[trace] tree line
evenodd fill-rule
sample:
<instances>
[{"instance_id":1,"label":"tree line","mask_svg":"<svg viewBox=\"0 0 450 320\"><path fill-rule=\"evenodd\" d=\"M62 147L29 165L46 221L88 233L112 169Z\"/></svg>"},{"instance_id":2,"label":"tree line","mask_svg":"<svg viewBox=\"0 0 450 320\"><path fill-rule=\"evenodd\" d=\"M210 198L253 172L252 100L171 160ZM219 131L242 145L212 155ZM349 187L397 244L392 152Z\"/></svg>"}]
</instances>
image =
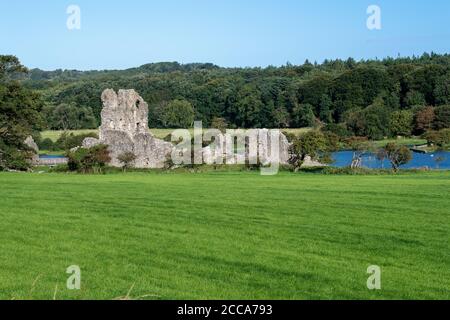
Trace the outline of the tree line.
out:
<instances>
[{"instance_id":1,"label":"tree line","mask_svg":"<svg viewBox=\"0 0 450 320\"><path fill-rule=\"evenodd\" d=\"M325 60L322 64L306 62L302 65L287 65L279 67L255 68L222 68L209 64L156 63L121 71L78 71L60 70L48 72L36 69L32 70L24 81L27 87L41 92L45 103L43 111L49 129L89 129L99 125L102 105L100 100L101 92L106 88L134 88L149 104L149 126L157 128L189 127L194 120L202 120L205 126L211 126L216 122L224 123L231 128L293 128L325 126L342 134L364 136L374 139L390 136L420 134L431 129L437 130L449 127L450 83L450 56L431 53L417 57L376 60Z\"/></svg>"}]
</instances>

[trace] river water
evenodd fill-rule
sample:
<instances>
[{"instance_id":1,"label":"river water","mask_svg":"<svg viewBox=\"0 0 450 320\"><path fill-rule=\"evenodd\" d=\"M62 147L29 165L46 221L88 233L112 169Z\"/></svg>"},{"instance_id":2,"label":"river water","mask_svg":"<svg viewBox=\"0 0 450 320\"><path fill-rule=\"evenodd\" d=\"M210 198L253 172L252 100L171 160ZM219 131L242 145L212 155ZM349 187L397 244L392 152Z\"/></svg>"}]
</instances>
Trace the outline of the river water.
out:
<instances>
[{"instance_id":1,"label":"river water","mask_svg":"<svg viewBox=\"0 0 450 320\"><path fill-rule=\"evenodd\" d=\"M450 170L450 152L443 151L425 154L419 153L413 153L413 159L407 164L401 167L407 169L414 169L426 167L432 169L441 169ZM331 166L340 167L347 167L351 164L353 156L353 151L341 151L333 154L333 158L335 161ZM363 166L369 168L377 169L390 168L390 164L388 160L382 161L377 160L376 155L368 155L363 158ZM41 155L40 159L57 159L64 158L64 156L54 155Z\"/></svg>"},{"instance_id":2,"label":"river water","mask_svg":"<svg viewBox=\"0 0 450 320\"><path fill-rule=\"evenodd\" d=\"M406 169L414 169L427 167L431 169L443 169L450 170L450 152L444 151L437 152L425 154L419 153L413 153L413 159L407 164L400 167ZM353 151L341 151L333 154L333 158L335 161L331 166L340 167L345 167L350 166L353 156ZM390 168L390 164L388 160L382 161L377 160L376 155L368 155L363 158L363 167L371 168L375 169Z\"/></svg>"}]
</instances>

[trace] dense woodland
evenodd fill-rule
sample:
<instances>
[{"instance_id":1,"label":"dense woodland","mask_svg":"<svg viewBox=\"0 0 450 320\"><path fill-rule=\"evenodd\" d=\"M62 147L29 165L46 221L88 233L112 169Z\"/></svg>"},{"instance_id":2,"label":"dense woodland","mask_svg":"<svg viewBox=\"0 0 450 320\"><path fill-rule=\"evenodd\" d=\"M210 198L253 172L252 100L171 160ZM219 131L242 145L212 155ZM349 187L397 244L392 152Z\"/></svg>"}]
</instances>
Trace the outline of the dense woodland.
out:
<instances>
[{"instance_id":1,"label":"dense woodland","mask_svg":"<svg viewBox=\"0 0 450 320\"><path fill-rule=\"evenodd\" d=\"M329 149L324 143L313 144L315 150L303 149L309 140L319 142L323 139L348 143L349 139L368 139L373 140L399 136L423 135L429 143L447 149L450 139L450 55L425 54L418 57L363 61L357 62L353 59L325 61L321 64L306 62L300 66L288 64L281 67L253 68L223 68L210 64L191 64L181 65L175 62L150 64L131 69L115 71L72 71L68 70L44 71L37 69L29 70L14 56L0 56L0 170L5 167L22 169L29 167L29 152L23 141L28 135L33 135L41 148L50 148L51 141L45 141L49 146L43 147L39 132L45 129L89 129L99 127L102 104L100 98L104 88L134 88L149 104L149 126L155 128L184 128L192 126L194 120L202 120L204 127L225 128L291 128L314 127L326 134L322 136L313 133L298 142L298 153L300 161L306 153ZM61 141L59 148L67 149L84 137L75 135L71 141Z\"/></svg>"},{"instance_id":2,"label":"dense woodland","mask_svg":"<svg viewBox=\"0 0 450 320\"><path fill-rule=\"evenodd\" d=\"M221 68L212 64L199 64L157 63L120 71L82 71L59 70L47 72L37 69L31 70L24 82L26 87L41 92L45 105L43 111L49 129L80 129L96 128L99 124L102 105L100 99L101 92L106 88L134 88L149 103L150 113L149 127L168 128L190 126L194 120L202 120L205 127L224 123L229 127L251 128L258 127L275 128L326 127L341 134L364 136L374 139L390 136L420 134L431 129L437 130L449 127L450 83L450 55L439 55L431 53L418 57L363 61L347 60L326 60L321 64L306 62L299 66L288 64L281 67L253 68Z\"/></svg>"}]
</instances>

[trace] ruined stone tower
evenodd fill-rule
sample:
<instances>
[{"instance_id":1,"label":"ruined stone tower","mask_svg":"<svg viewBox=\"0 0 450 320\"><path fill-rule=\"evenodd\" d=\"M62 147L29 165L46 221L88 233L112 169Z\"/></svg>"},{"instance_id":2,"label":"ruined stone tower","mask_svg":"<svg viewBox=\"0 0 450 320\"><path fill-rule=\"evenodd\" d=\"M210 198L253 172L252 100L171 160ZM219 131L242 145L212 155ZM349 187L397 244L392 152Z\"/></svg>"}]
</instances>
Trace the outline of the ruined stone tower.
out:
<instances>
[{"instance_id":1,"label":"ruined stone tower","mask_svg":"<svg viewBox=\"0 0 450 320\"><path fill-rule=\"evenodd\" d=\"M110 165L120 167L122 164L117 160L118 156L126 152L131 152L136 155L136 159L134 163L134 167L139 168L162 168L167 158L171 153L173 148L173 144L155 138L149 131L148 124L148 104L133 90L119 90L117 94L113 89L105 89L101 97L103 104L103 108L101 114L102 123L100 128L99 139L86 138L83 143L83 147L88 148L98 144L105 144L109 146L110 155L112 159Z\"/></svg>"}]
</instances>

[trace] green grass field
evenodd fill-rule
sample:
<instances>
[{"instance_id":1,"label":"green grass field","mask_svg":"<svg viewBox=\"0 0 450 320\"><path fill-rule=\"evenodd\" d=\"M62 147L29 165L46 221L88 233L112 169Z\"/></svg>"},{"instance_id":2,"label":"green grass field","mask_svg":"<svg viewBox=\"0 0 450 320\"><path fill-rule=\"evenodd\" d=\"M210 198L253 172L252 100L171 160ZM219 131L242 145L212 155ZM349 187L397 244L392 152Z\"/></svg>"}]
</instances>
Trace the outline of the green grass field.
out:
<instances>
[{"instance_id":1,"label":"green grass field","mask_svg":"<svg viewBox=\"0 0 450 320\"><path fill-rule=\"evenodd\" d=\"M450 173L444 172L393 175L341 176L283 173L273 177L261 176L256 172L213 172L200 174L166 173L140 173L97 175L0 173L0 299L112 299L125 296L151 299L450 299ZM79 264L82 274L81 291L69 291L66 287L66 267ZM368 265L379 265L382 271L382 291L369 291L366 286Z\"/></svg>"}]
</instances>

